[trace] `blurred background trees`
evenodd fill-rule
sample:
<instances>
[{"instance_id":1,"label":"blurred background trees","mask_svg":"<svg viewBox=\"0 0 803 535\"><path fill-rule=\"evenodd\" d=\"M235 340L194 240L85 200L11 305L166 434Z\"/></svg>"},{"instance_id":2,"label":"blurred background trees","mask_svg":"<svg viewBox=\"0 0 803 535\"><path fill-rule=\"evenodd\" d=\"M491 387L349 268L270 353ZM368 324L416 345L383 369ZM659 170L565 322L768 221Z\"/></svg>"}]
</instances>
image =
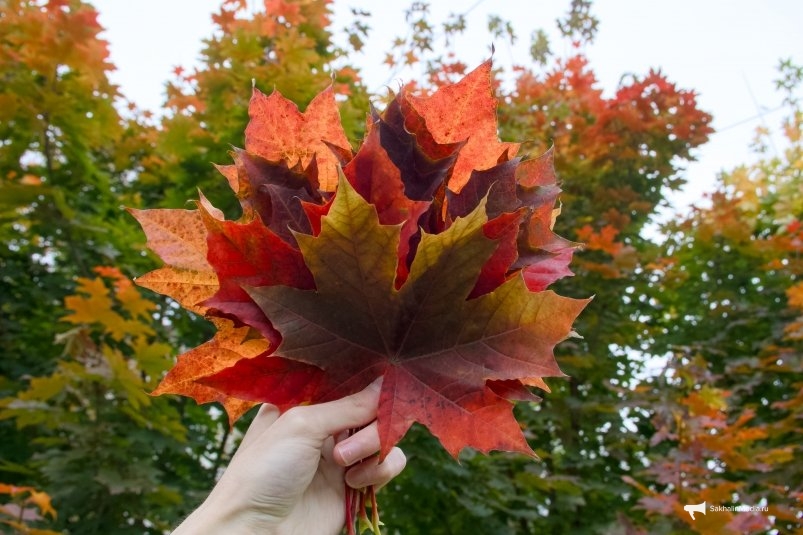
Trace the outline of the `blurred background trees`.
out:
<instances>
[{"instance_id":1,"label":"blurred background trees","mask_svg":"<svg viewBox=\"0 0 803 535\"><path fill-rule=\"evenodd\" d=\"M408 470L382 493L383 518L390 533L701 533L790 532L801 526L801 345L803 338L803 201L800 90L802 70L789 60L781 64L778 85L788 107L783 154L767 151L765 131L756 139L757 163L724 172L706 205L654 232L646 232L670 191L683 185L683 166L711 133L711 117L698 107L692 88L679 88L659 70L630 75L616 88L601 88L585 55L599 25L589 1L572 0L558 25L569 52L556 56L543 31L532 32L532 62L499 73L500 135L504 140L529 140L521 152L534 158L553 146L563 191L558 233L587 245L572 264L576 274L555 289L566 296L597 296L576 325L583 338L560 344L558 359L569 379L550 381L551 391L540 404L518 404L517 414L540 462L499 452L486 457L467 450L455 464L426 432L415 427L402 445L410 458ZM370 26L370 17L355 12L345 49L335 45L328 1L267 0L264 10L250 10L245 0L223 0L196 70L177 69L167 83L164 113L159 117L128 104L109 80L108 52L94 8L80 0L0 0L0 342L0 479L12 500L1 509L28 512L1 524L24 533L21 523L74 533L165 533L203 497L236 444L239 430L230 430L220 410L179 399L146 396L177 354L209 337L207 323L132 285L129 278L154 267L138 228L122 207L182 207L200 189L229 212L237 205L211 163L229 163L228 150L242 144L251 86L279 90L303 107L323 88L333 83L348 137L358 146L370 101L381 108L384 95L370 95L351 60ZM467 30L464 16L433 22L424 3L415 2L408 11L409 32L387 52L386 68L416 68L418 89L429 92L467 72L450 37ZM721 512L692 522L682 505L700 503L766 505L768 512ZM485 30L498 42L514 38L510 22L492 16Z\"/></svg>"}]
</instances>

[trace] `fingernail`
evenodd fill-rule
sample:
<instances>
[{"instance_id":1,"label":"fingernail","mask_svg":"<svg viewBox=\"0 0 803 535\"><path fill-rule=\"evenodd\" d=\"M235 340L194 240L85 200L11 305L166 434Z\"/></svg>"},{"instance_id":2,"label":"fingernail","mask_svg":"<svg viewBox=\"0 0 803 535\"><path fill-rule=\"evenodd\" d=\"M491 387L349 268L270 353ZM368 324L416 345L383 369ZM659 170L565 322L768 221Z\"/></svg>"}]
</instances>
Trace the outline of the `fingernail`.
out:
<instances>
[{"instance_id":1,"label":"fingernail","mask_svg":"<svg viewBox=\"0 0 803 535\"><path fill-rule=\"evenodd\" d=\"M354 461L354 448L350 447L349 443L339 443L336 447L343 462L345 466L351 465Z\"/></svg>"},{"instance_id":2,"label":"fingernail","mask_svg":"<svg viewBox=\"0 0 803 535\"><path fill-rule=\"evenodd\" d=\"M367 389L378 391L382 388L381 387L383 380L383 376L380 376L373 381L373 382L368 385Z\"/></svg>"}]
</instances>

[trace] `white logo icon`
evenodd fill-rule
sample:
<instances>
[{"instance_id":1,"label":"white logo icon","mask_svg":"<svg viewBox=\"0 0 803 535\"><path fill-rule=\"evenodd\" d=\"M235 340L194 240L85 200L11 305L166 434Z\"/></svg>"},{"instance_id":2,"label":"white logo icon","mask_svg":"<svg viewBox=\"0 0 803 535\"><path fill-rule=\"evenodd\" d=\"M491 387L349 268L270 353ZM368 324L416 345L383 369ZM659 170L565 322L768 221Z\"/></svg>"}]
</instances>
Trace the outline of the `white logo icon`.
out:
<instances>
[{"instance_id":1,"label":"white logo icon","mask_svg":"<svg viewBox=\"0 0 803 535\"><path fill-rule=\"evenodd\" d=\"M706 502L702 502L702 503L694 505L685 505L683 510L688 512L693 520L695 520L694 512L699 512L705 515L706 513Z\"/></svg>"}]
</instances>

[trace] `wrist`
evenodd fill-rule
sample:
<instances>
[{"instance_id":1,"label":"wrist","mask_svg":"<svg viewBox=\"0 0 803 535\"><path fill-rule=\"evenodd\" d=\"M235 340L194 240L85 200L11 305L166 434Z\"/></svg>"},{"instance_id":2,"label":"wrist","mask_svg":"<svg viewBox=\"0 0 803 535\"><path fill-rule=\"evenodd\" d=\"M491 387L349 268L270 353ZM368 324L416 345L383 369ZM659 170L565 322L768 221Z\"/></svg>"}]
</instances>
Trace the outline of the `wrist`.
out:
<instances>
[{"instance_id":1,"label":"wrist","mask_svg":"<svg viewBox=\"0 0 803 535\"><path fill-rule=\"evenodd\" d=\"M263 525L258 527L257 515L241 502L236 495L227 496L218 485L196 510L191 514L173 531L171 535L217 535L222 533L233 535L249 535L258 532L267 535L272 535L273 531L266 531Z\"/></svg>"}]
</instances>

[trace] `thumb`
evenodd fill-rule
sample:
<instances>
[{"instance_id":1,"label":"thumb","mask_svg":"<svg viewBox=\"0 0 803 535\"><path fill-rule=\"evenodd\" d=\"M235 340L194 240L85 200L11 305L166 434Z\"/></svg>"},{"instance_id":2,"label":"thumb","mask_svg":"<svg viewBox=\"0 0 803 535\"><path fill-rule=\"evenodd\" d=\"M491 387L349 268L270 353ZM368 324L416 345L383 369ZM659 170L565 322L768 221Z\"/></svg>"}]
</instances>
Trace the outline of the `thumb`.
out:
<instances>
[{"instance_id":1,"label":"thumb","mask_svg":"<svg viewBox=\"0 0 803 535\"><path fill-rule=\"evenodd\" d=\"M296 407L287 411L283 417L293 422L299 433L309 436L313 435L322 441L345 430L364 426L375 420L382 381L381 377L374 381L361 391L349 396L334 401L313 405Z\"/></svg>"}]
</instances>

